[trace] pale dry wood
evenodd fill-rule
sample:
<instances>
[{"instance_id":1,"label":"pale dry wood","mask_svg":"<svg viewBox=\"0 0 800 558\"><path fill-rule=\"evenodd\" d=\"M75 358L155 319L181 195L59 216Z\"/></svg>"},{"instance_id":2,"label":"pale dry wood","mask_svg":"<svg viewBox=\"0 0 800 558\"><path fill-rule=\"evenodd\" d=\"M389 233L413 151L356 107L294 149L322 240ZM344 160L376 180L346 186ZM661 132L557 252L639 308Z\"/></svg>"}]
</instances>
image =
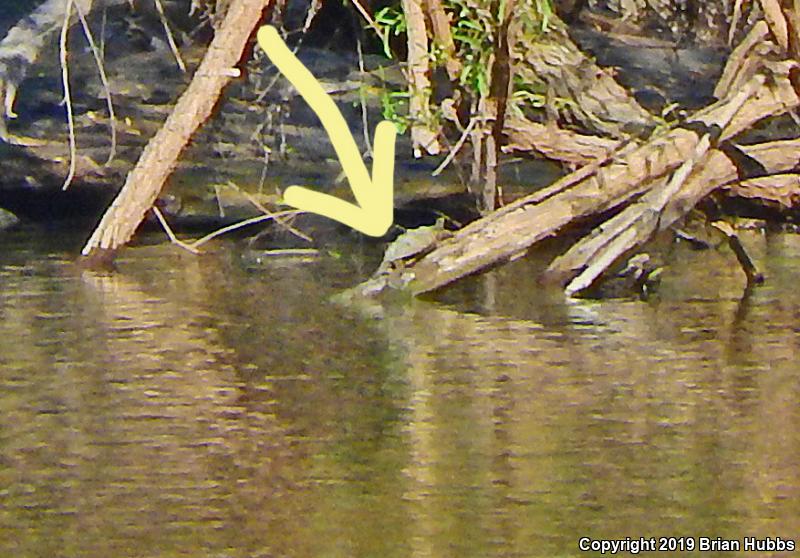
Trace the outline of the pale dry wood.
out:
<instances>
[{"instance_id":1,"label":"pale dry wood","mask_svg":"<svg viewBox=\"0 0 800 558\"><path fill-rule=\"evenodd\" d=\"M615 231L610 240L602 242L607 248L598 252L590 250L583 261L601 273L623 252L647 240L654 232L670 225L714 189L738 179L738 166L722 151L711 148L711 135L700 133L702 123L708 131L722 130L715 142L728 140L757 121L795 109L800 103L788 75L798 66L793 60L765 61L763 55L775 49L764 42L765 29L763 25L750 35L750 45L741 50L737 67L727 70L727 91L719 91L722 100L695 114L684 126L652 138L640 147L630 140L610 156L596 153L596 161L547 188L510 205L468 226L389 280L379 277L360 286L360 292L372 294L389 285L400 285L415 294L431 291L463 277L517 257L538 241L558 233L566 226L578 220L623 204L645 193L643 203L635 209L621 215L619 222L603 225ZM745 153L771 172L787 170L797 163L796 144L739 147ZM523 126L520 143L527 140L530 148L542 140L546 144L547 127ZM742 61L751 58L758 63L743 67ZM576 270L572 270L567 279L574 277Z\"/></svg>"},{"instance_id":2,"label":"pale dry wood","mask_svg":"<svg viewBox=\"0 0 800 558\"><path fill-rule=\"evenodd\" d=\"M169 46L179 68L184 74L188 71L179 50L175 41L167 19L161 0L153 0L157 9Z\"/></svg>"},{"instance_id":3,"label":"pale dry wood","mask_svg":"<svg viewBox=\"0 0 800 558\"><path fill-rule=\"evenodd\" d=\"M403 10L406 18L408 55L407 56L407 78L409 85L409 116L412 122L411 135L414 152L417 157L421 156L423 150L431 155L436 155L442 150L438 140L438 133L432 129L432 114L430 105L431 85L429 76L430 72L428 34L422 0L402 0Z\"/></svg>"},{"instance_id":4,"label":"pale dry wood","mask_svg":"<svg viewBox=\"0 0 800 558\"><path fill-rule=\"evenodd\" d=\"M761 63L763 53L756 51L769 44L765 42L769 34L768 24L760 19L751 29L745 37L734 49L729 56L721 76L718 80L714 90L714 96L718 99L724 98L730 91L750 77Z\"/></svg>"},{"instance_id":5,"label":"pale dry wood","mask_svg":"<svg viewBox=\"0 0 800 558\"><path fill-rule=\"evenodd\" d=\"M612 264L629 251L649 240L658 227L661 214L667 202L685 183L689 175L706 154L710 146L710 137L706 134L698 143L692 156L679 167L664 187L655 187L619 214L602 225L587 239L582 239L549 266L547 274L554 274L571 279L564 292L570 296L590 287Z\"/></svg>"},{"instance_id":6,"label":"pale dry wood","mask_svg":"<svg viewBox=\"0 0 800 558\"><path fill-rule=\"evenodd\" d=\"M384 37L384 33L375 21L371 14L364 6L360 0L353 0L353 4L361 16L379 37ZM320 6L322 0L316 0L311 6L309 10L309 15L313 18ZM303 34L307 30L310 23L310 19L308 16L303 29Z\"/></svg>"},{"instance_id":7,"label":"pale dry wood","mask_svg":"<svg viewBox=\"0 0 800 558\"><path fill-rule=\"evenodd\" d=\"M69 68L67 60L67 41L74 0L66 0L66 9L61 30L59 44L59 56L62 74L62 85L64 96L64 101L67 117L68 138L69 144L69 163L68 172L63 184L62 189L67 190L75 176L76 168L77 151L75 134L74 117L69 76Z\"/></svg>"},{"instance_id":8,"label":"pale dry wood","mask_svg":"<svg viewBox=\"0 0 800 558\"><path fill-rule=\"evenodd\" d=\"M176 165L178 158L194 133L210 117L223 89L232 79L230 69L238 63L255 25L259 22L263 10L271 0L233 0L222 24L216 33L192 81L175 106L164 125L146 146L136 166L128 176L125 184L82 251L84 256L105 257L129 241L156 199L164 183Z\"/></svg>"},{"instance_id":9,"label":"pale dry wood","mask_svg":"<svg viewBox=\"0 0 800 558\"><path fill-rule=\"evenodd\" d=\"M778 0L760 0L760 2L766 23L768 24L773 37L783 51L788 51L789 45L789 35L787 22Z\"/></svg>"},{"instance_id":10,"label":"pale dry wood","mask_svg":"<svg viewBox=\"0 0 800 558\"><path fill-rule=\"evenodd\" d=\"M786 0L786 4L791 4L784 7L784 15L787 20L790 36L789 46L792 57L797 60L800 59L800 0Z\"/></svg>"},{"instance_id":11,"label":"pale dry wood","mask_svg":"<svg viewBox=\"0 0 800 558\"><path fill-rule=\"evenodd\" d=\"M599 227L590 235L577 242L564 254L552 262L543 276L568 282L565 291L570 296L590 287L615 261L649 241L659 228L662 214L667 204L686 184L691 173L702 164L711 147L710 134L704 134L697 144L691 157L680 165L665 184L654 187L638 200ZM706 123L724 129L752 96L766 81L764 75L757 75L748 82L747 86L733 93L720 110L716 111L714 120Z\"/></svg>"},{"instance_id":12,"label":"pale dry wood","mask_svg":"<svg viewBox=\"0 0 800 558\"><path fill-rule=\"evenodd\" d=\"M550 124L541 124L521 118L507 119L504 132L507 140L503 148L503 152L512 152L516 151L537 153L549 159L575 165L581 166L605 157L620 145L620 141L601 137L582 134Z\"/></svg>"},{"instance_id":13,"label":"pale dry wood","mask_svg":"<svg viewBox=\"0 0 800 558\"><path fill-rule=\"evenodd\" d=\"M695 153L701 138L697 132L681 127L667 132L628 152L615 156L610 163L586 173L578 181L569 175L546 190L521 199L482 219L470 224L403 272L404 276L400 282L411 292L417 294L437 289L463 277L515 258L541 240L558 233L569 224L627 202L649 190L656 182L675 170ZM800 103L788 79L788 72L796 65L792 62L771 64L769 79L736 110L731 99L719 101L689 120L719 126L729 121L720 138L723 141L763 118L798 107ZM727 180L716 182L715 187L736 177L736 167L725 155L714 150L711 154L727 162L718 161L710 168L714 172L724 168ZM676 218L692 207L674 203L671 198L665 205L663 217ZM677 194L674 199L685 201L691 198ZM763 80L762 76L753 76L754 80Z\"/></svg>"},{"instance_id":14,"label":"pale dry wood","mask_svg":"<svg viewBox=\"0 0 800 558\"><path fill-rule=\"evenodd\" d=\"M757 199L764 201L775 202L788 209L796 208L800 203L800 175L796 173L783 173L769 176L754 178L728 185L724 188L733 195L739 196L744 198Z\"/></svg>"},{"instance_id":15,"label":"pale dry wood","mask_svg":"<svg viewBox=\"0 0 800 558\"><path fill-rule=\"evenodd\" d=\"M781 61L765 61L762 71L767 77L767 83L754 94L725 128L720 140L725 141L734 137L753 126L757 121L782 115L797 108L797 93L790 79L791 73L797 71L800 66L797 61L789 60ZM698 112L695 118L701 121L708 122L706 114L711 108ZM734 91L742 88L745 84L741 84L731 90Z\"/></svg>"},{"instance_id":16,"label":"pale dry wood","mask_svg":"<svg viewBox=\"0 0 800 558\"><path fill-rule=\"evenodd\" d=\"M109 116L110 144L109 153L104 165L110 165L116 155L117 141L117 120L112 99L111 89L105 69L102 49L95 43L93 35L85 14L82 10L80 3L75 5L80 20L85 37L93 55L103 89L104 95Z\"/></svg>"},{"instance_id":17,"label":"pale dry wood","mask_svg":"<svg viewBox=\"0 0 800 558\"><path fill-rule=\"evenodd\" d=\"M725 187L733 189L739 181L738 170L734 162L720 150L712 150L707 158L703 167L693 174L681 190L671 198L661 216L661 231L670 226L697 204L701 200L718 188ZM737 147L744 153L762 166L766 173L778 176L787 171L797 167L800 162L800 139L793 139Z\"/></svg>"},{"instance_id":18,"label":"pale dry wood","mask_svg":"<svg viewBox=\"0 0 800 558\"><path fill-rule=\"evenodd\" d=\"M731 21L728 32L728 44L729 46L733 45L734 36L741 20L743 0L735 0L731 17Z\"/></svg>"},{"instance_id":19,"label":"pale dry wood","mask_svg":"<svg viewBox=\"0 0 800 558\"><path fill-rule=\"evenodd\" d=\"M201 251L180 240L175 234L158 207L154 205L152 208L154 214L172 243L186 250L195 255L199 255Z\"/></svg>"},{"instance_id":20,"label":"pale dry wood","mask_svg":"<svg viewBox=\"0 0 800 558\"><path fill-rule=\"evenodd\" d=\"M444 54L445 66L449 79L454 83L458 82L462 71L462 65L460 60L456 55L456 49L451 30L450 21L441 0L425 0L425 4L428 16L431 22L432 32L434 41L438 44Z\"/></svg>"},{"instance_id":21,"label":"pale dry wood","mask_svg":"<svg viewBox=\"0 0 800 558\"><path fill-rule=\"evenodd\" d=\"M571 222L581 217L610 208L641 192L651 179L663 175L688 157L696 142L696 135L691 131L680 129L674 131L655 149L651 146L637 148L613 161L607 166L596 169L573 184L574 178L569 175L542 192L523 198L464 228L404 272L405 278L400 284L405 284L412 293L418 294L439 288L465 276L519 256L535 243L556 233ZM575 174L588 174L580 169Z\"/></svg>"},{"instance_id":22,"label":"pale dry wood","mask_svg":"<svg viewBox=\"0 0 800 558\"><path fill-rule=\"evenodd\" d=\"M187 244L192 250L197 250L200 246L217 237L248 226L265 222L271 220L276 220L285 217L295 216L304 213L298 210L287 210L281 212L271 213L253 217L221 228L205 235L199 239Z\"/></svg>"},{"instance_id":23,"label":"pale dry wood","mask_svg":"<svg viewBox=\"0 0 800 558\"><path fill-rule=\"evenodd\" d=\"M721 151L714 149L709 152L702 165L683 183L678 191L669 196L663 209L658 213L646 204L634 204L643 210L643 222L636 232L647 231L636 238L641 242L646 241L656 230L647 230L647 224L656 223L658 232L665 230L682 217L701 200L720 187L724 187L734 193L748 196L769 198L773 194L775 200L786 204L800 202L800 177L794 174L773 174L767 177L750 179L739 184L738 169L728 156ZM756 161L769 173L779 173L795 168L800 161L800 140L794 139L739 147L746 155ZM576 250L571 261L553 262L547 274L552 281L564 283L569 278L568 269L579 269L586 263L581 261L581 253ZM599 235L615 223L635 225L637 216L634 211L626 211L598 228L592 235ZM584 255L592 254L601 247L587 242L581 249ZM651 192L656 193L659 187L658 182ZM625 232L626 238L631 238L632 232ZM648 221L656 216L658 220ZM626 227L620 226L620 231Z\"/></svg>"},{"instance_id":24,"label":"pale dry wood","mask_svg":"<svg viewBox=\"0 0 800 558\"><path fill-rule=\"evenodd\" d=\"M470 120L457 141L456 144L451 147L448 154L442 162L431 174L434 177L439 175L452 161L459 152L470 135L477 121L476 117L470 118Z\"/></svg>"}]
</instances>

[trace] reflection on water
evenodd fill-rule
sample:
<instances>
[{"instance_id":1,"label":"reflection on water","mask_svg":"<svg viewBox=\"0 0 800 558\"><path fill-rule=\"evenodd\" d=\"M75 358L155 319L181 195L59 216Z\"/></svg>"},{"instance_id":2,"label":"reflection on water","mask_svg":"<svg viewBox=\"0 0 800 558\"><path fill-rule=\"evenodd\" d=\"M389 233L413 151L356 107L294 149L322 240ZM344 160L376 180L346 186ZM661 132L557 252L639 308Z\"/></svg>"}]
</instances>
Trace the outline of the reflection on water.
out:
<instances>
[{"instance_id":1,"label":"reflection on water","mask_svg":"<svg viewBox=\"0 0 800 558\"><path fill-rule=\"evenodd\" d=\"M567 302L520 280L528 276L523 263L482 277L445 295L446 305L422 301L365 310L340 308L324 302L337 286L354 282L352 261L327 261L249 271L227 245L200 259L164 245L126 249L115 275L82 272L71 265L72 253L23 235L6 239L0 263L0 556L164 556L257 557L290 556L576 556L578 537L609 538L649 536L797 537L800 530L800 416L797 362L800 307L800 237L749 238L770 282L741 302L742 278L728 253L680 253L681 263L664 277L662 297L652 301Z\"/></svg>"}]
</instances>

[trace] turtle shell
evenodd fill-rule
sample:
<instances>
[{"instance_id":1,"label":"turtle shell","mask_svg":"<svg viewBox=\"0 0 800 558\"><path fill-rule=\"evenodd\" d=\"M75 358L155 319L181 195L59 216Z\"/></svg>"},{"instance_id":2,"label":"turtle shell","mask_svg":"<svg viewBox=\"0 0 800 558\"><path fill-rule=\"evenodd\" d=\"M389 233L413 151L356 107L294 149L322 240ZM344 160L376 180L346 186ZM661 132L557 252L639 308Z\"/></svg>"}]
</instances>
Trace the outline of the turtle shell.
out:
<instances>
[{"instance_id":1,"label":"turtle shell","mask_svg":"<svg viewBox=\"0 0 800 558\"><path fill-rule=\"evenodd\" d=\"M382 263L380 268L386 268L393 262L409 259L414 256L425 252L434 246L442 237L444 230L444 222L441 218L436 224L429 226L423 226L408 230L396 238L386 249Z\"/></svg>"}]
</instances>

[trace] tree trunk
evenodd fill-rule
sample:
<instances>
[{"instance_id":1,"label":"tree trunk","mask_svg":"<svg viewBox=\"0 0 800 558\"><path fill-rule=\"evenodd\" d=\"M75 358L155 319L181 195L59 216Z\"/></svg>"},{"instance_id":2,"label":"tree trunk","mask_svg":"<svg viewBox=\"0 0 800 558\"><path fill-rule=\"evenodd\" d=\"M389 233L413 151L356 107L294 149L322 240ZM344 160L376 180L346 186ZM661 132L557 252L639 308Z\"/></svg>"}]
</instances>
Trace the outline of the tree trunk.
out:
<instances>
[{"instance_id":1,"label":"tree trunk","mask_svg":"<svg viewBox=\"0 0 800 558\"><path fill-rule=\"evenodd\" d=\"M423 151L432 155L437 155L441 149L438 138L438 131L434 130L432 113L430 104L431 94L428 30L422 0L403 0L402 4L407 24L407 43L408 47L407 68L410 98L409 103L409 117L412 121L411 134L414 153L416 157L422 156Z\"/></svg>"},{"instance_id":2,"label":"tree trunk","mask_svg":"<svg viewBox=\"0 0 800 558\"><path fill-rule=\"evenodd\" d=\"M180 98L163 126L145 148L136 166L128 176L125 184L83 249L82 254L91 260L103 261L112 258L117 249L128 242L154 203L165 182L173 170L181 153L197 129L210 117L223 89L232 79L232 69L239 63L246 45L270 0L232 0L228 11L190 85Z\"/></svg>"}]
</instances>

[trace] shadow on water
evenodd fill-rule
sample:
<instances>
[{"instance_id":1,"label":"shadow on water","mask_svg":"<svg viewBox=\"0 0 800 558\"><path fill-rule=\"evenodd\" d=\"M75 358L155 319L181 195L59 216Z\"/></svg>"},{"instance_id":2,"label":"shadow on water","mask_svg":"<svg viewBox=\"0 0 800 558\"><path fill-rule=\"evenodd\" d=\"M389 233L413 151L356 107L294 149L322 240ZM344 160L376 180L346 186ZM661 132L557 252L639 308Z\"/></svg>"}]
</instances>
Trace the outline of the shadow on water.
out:
<instances>
[{"instance_id":1,"label":"shadow on water","mask_svg":"<svg viewBox=\"0 0 800 558\"><path fill-rule=\"evenodd\" d=\"M521 281L529 261L484 275L445 294L440 302L420 301L361 310L328 305L326 299L336 288L353 283L358 255L250 269L231 244L218 243L212 253L197 258L166 245L145 243L122 253L117 274L95 274L74 268L72 241L54 250L51 239L21 233L7 241L0 259L0 554L10 556L576 556L579 536L606 538L649 536L791 537L798 532L800 436L797 369L799 296L794 286L800 267L800 239L792 235L750 239L769 283L740 301L743 282L728 253L689 253L664 277L661 297L650 301L569 301Z\"/></svg>"}]
</instances>

